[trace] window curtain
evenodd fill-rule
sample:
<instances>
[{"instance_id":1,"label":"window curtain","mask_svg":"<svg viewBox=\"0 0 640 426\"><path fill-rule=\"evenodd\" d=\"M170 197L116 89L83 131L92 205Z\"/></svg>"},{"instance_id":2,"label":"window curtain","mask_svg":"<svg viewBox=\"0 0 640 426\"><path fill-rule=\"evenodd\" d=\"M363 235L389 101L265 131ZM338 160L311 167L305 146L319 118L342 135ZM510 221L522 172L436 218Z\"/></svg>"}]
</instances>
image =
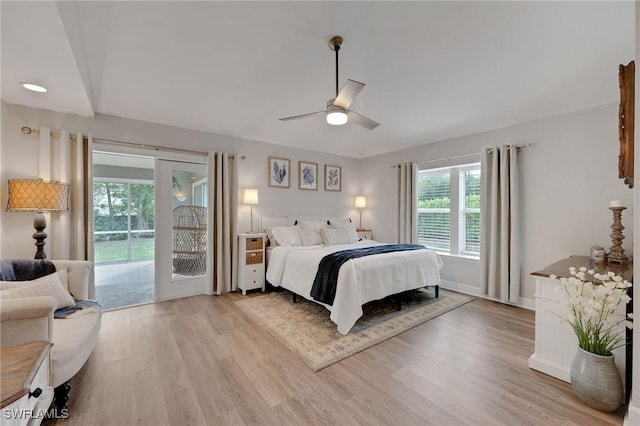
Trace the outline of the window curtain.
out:
<instances>
[{"instance_id":1,"label":"window curtain","mask_svg":"<svg viewBox=\"0 0 640 426\"><path fill-rule=\"evenodd\" d=\"M516 145L505 145L500 147L484 149L482 154L481 175L481 239L480 252L481 274L481 293L505 302L518 303L520 295L520 220L518 168L518 149Z\"/></svg>"},{"instance_id":2,"label":"window curtain","mask_svg":"<svg viewBox=\"0 0 640 426\"><path fill-rule=\"evenodd\" d=\"M70 184L69 203L69 211L62 213L53 213L48 215L46 232L48 233L46 252L48 258L60 260L88 260L93 261L93 209L92 180L93 176L92 163L92 138L90 134L85 138L82 133L77 133L73 139L67 130L61 130L59 136L51 136L51 129L42 126L39 130L38 163L39 177L45 180L64 182ZM94 282L92 269L89 292L89 297L94 298Z\"/></svg>"},{"instance_id":3,"label":"window curtain","mask_svg":"<svg viewBox=\"0 0 640 426\"><path fill-rule=\"evenodd\" d=\"M219 294L236 290L237 286L234 257L237 248L235 242L237 209L236 170L233 159L226 153L220 153L210 152L208 156L208 193L207 198L208 246L207 255L208 287L207 294Z\"/></svg>"},{"instance_id":4,"label":"window curtain","mask_svg":"<svg viewBox=\"0 0 640 426\"><path fill-rule=\"evenodd\" d=\"M398 164L398 229L398 243L417 243L417 178L418 170L416 161L411 163Z\"/></svg>"}]
</instances>

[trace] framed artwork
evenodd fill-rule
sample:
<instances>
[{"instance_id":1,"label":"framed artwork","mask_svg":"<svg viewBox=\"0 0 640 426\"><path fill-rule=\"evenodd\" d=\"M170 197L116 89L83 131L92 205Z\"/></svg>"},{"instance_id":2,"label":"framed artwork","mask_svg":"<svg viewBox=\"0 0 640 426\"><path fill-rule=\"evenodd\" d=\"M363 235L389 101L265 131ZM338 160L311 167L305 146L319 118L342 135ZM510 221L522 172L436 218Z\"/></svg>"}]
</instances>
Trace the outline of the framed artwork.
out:
<instances>
[{"instance_id":1,"label":"framed artwork","mask_svg":"<svg viewBox=\"0 0 640 426\"><path fill-rule=\"evenodd\" d=\"M290 160L288 159L273 157L269 157L268 161L269 161L268 167L269 185L273 187L288 188L290 187Z\"/></svg>"},{"instance_id":2,"label":"framed artwork","mask_svg":"<svg viewBox=\"0 0 640 426\"><path fill-rule=\"evenodd\" d=\"M317 183L318 179L317 175L318 171L318 164L313 162L299 161L299 169L298 173L299 181L299 189L310 190L318 190L318 185Z\"/></svg>"},{"instance_id":3,"label":"framed artwork","mask_svg":"<svg viewBox=\"0 0 640 426\"><path fill-rule=\"evenodd\" d=\"M342 182L341 177L341 167L332 165L325 165L325 191L341 191Z\"/></svg>"},{"instance_id":4,"label":"framed artwork","mask_svg":"<svg viewBox=\"0 0 640 426\"><path fill-rule=\"evenodd\" d=\"M633 60L627 65L619 65L619 78L620 96L619 119L619 130L620 152L618 160L618 172L619 176L629 188L633 188L634 184L634 136L635 96L635 64Z\"/></svg>"}]
</instances>

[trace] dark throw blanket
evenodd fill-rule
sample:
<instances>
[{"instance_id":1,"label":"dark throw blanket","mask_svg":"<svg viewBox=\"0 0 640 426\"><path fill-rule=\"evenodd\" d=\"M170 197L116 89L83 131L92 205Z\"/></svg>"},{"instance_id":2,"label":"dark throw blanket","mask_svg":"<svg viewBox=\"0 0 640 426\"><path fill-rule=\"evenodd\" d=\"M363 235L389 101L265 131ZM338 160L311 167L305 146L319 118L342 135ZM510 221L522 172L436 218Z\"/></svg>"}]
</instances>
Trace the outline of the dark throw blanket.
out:
<instances>
[{"instance_id":1,"label":"dark throw blanket","mask_svg":"<svg viewBox=\"0 0 640 426\"><path fill-rule=\"evenodd\" d=\"M68 318L75 314L78 315L82 313L87 313L92 311L101 310L101 308L98 302L94 300L77 300L74 305L56 310L54 313L54 318L59 319L63 319Z\"/></svg>"},{"instance_id":2,"label":"dark throw blanket","mask_svg":"<svg viewBox=\"0 0 640 426\"><path fill-rule=\"evenodd\" d=\"M365 256L379 254L401 251L408 251L412 250L425 249L425 246L414 244L389 244L362 248L339 251L325 256L321 259L310 294L314 300L324 303L328 305L332 306L335 298L338 274L341 266L349 260Z\"/></svg>"},{"instance_id":3,"label":"dark throw blanket","mask_svg":"<svg viewBox=\"0 0 640 426\"><path fill-rule=\"evenodd\" d=\"M0 260L0 280L5 281L30 281L56 272L55 266L51 261L36 259L18 259L14 260Z\"/></svg>"}]
</instances>

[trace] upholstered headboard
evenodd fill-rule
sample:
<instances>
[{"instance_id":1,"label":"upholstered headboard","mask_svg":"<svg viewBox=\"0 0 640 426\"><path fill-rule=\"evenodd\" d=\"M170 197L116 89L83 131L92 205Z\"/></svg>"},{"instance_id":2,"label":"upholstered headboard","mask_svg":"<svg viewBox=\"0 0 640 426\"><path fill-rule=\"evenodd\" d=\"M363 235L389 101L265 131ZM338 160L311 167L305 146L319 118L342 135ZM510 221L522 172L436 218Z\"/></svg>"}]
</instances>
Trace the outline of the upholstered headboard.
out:
<instances>
[{"instance_id":1,"label":"upholstered headboard","mask_svg":"<svg viewBox=\"0 0 640 426\"><path fill-rule=\"evenodd\" d=\"M288 226L289 224L288 219L285 215L281 217L262 217L261 224L261 228L263 232L268 229L270 229L281 226Z\"/></svg>"},{"instance_id":2,"label":"upholstered headboard","mask_svg":"<svg viewBox=\"0 0 640 426\"><path fill-rule=\"evenodd\" d=\"M296 224L299 220L308 221L321 221L325 223L329 220L336 219L344 219L344 217L311 216L295 215L288 215L290 216L268 217L262 217L262 230L271 229L275 227L282 226L292 226Z\"/></svg>"}]
</instances>

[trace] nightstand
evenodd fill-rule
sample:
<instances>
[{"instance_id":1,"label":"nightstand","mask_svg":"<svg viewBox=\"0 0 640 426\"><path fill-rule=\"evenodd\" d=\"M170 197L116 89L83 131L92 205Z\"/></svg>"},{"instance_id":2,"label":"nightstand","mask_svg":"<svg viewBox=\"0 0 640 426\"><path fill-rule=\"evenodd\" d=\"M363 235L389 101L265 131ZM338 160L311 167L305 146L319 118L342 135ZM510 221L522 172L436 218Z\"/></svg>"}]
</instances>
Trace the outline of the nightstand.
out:
<instances>
[{"instance_id":1,"label":"nightstand","mask_svg":"<svg viewBox=\"0 0 640 426\"><path fill-rule=\"evenodd\" d=\"M2 425L10 425L21 426L25 425L34 426L41 423L51 403L54 394L51 386L49 352L52 343L44 341L34 341L21 345L0 349L1 371Z\"/></svg>"},{"instance_id":2,"label":"nightstand","mask_svg":"<svg viewBox=\"0 0 640 426\"><path fill-rule=\"evenodd\" d=\"M260 288L265 292L265 240L266 234L258 233L244 233L238 235L238 288L242 290L242 294L246 296L246 291Z\"/></svg>"},{"instance_id":3,"label":"nightstand","mask_svg":"<svg viewBox=\"0 0 640 426\"><path fill-rule=\"evenodd\" d=\"M372 238L372 230L362 229L357 229L356 231L358 235L359 239L364 240L371 240Z\"/></svg>"}]
</instances>

